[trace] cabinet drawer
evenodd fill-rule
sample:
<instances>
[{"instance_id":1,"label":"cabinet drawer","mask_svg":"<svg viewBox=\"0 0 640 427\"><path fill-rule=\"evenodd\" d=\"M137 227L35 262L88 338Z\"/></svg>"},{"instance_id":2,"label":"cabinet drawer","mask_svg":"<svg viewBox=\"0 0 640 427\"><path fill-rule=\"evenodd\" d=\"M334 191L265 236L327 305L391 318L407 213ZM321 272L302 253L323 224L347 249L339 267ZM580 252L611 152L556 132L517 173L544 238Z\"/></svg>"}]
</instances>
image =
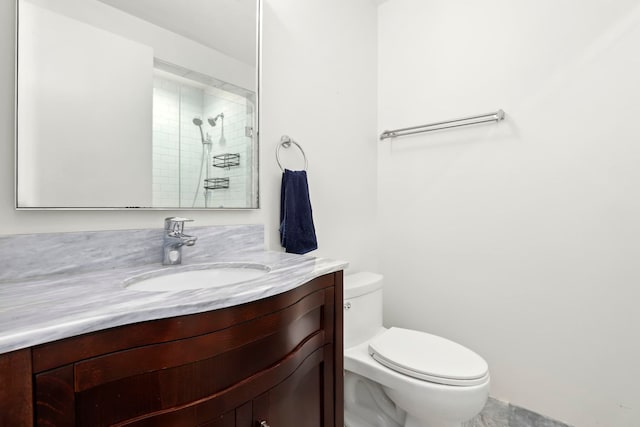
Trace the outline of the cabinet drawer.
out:
<instances>
[{"instance_id":1,"label":"cabinet drawer","mask_svg":"<svg viewBox=\"0 0 640 427\"><path fill-rule=\"evenodd\" d=\"M324 302L324 291L318 291L304 298L297 303L283 310L231 327L199 336L136 348L89 359L75 363L75 392L81 392L111 382L125 378L191 365L209 362L214 369L219 365L225 363L239 364L244 372L236 381L278 361L308 337L322 328L320 309ZM221 378L230 374L220 371L215 378Z\"/></svg>"}]
</instances>

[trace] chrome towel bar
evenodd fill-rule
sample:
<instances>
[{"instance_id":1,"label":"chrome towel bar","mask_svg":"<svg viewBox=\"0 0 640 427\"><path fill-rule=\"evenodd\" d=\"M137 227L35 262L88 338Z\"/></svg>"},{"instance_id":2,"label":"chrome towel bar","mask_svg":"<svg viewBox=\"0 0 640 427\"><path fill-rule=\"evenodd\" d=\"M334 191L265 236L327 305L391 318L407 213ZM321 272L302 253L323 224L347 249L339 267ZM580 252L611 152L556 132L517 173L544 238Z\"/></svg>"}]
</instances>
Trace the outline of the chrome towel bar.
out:
<instances>
[{"instance_id":1,"label":"chrome towel bar","mask_svg":"<svg viewBox=\"0 0 640 427\"><path fill-rule=\"evenodd\" d=\"M417 126L391 130L385 130L380 136L380 140L402 136L438 130L472 125L489 122L498 122L505 119L505 112L501 109L495 112L449 120L443 121Z\"/></svg>"}]
</instances>

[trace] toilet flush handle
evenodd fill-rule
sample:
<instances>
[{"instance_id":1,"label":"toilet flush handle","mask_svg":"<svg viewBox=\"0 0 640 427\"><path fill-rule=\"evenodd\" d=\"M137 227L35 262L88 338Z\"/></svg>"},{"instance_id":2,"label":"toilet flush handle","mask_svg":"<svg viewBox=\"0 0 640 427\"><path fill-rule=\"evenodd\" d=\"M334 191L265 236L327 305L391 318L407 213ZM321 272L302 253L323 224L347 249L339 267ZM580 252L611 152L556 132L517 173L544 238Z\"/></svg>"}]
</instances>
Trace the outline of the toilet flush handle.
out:
<instances>
[{"instance_id":1,"label":"toilet flush handle","mask_svg":"<svg viewBox=\"0 0 640 427\"><path fill-rule=\"evenodd\" d=\"M344 308L345 310L349 310L351 308L351 304L350 302L346 302L345 304L344 302Z\"/></svg>"},{"instance_id":2,"label":"toilet flush handle","mask_svg":"<svg viewBox=\"0 0 640 427\"><path fill-rule=\"evenodd\" d=\"M270 427L267 422L268 421L264 421L264 420L260 422L259 427Z\"/></svg>"}]
</instances>

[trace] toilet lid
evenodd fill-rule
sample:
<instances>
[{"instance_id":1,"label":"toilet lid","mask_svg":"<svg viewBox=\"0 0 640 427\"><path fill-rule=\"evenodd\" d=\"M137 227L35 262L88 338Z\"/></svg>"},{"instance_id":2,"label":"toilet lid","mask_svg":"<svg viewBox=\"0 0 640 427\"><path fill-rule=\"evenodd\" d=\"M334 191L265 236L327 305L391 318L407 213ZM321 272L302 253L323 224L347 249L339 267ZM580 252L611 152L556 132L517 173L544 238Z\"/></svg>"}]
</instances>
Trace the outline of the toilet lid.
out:
<instances>
[{"instance_id":1,"label":"toilet lid","mask_svg":"<svg viewBox=\"0 0 640 427\"><path fill-rule=\"evenodd\" d=\"M392 328L372 339L369 344L369 354L378 362L393 370L415 378L431 382L448 385L475 385L484 383L488 374L488 366L485 360L474 352L459 344L437 336L418 331L399 328Z\"/></svg>"}]
</instances>

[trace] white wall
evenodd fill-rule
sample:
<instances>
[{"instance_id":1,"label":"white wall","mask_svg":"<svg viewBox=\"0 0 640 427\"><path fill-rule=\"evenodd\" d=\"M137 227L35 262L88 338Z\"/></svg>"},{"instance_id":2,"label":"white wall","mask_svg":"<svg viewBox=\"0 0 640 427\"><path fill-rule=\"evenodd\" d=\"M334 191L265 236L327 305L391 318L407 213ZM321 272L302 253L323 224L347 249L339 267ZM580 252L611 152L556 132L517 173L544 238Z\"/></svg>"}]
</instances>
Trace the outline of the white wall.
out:
<instances>
[{"instance_id":1,"label":"white wall","mask_svg":"<svg viewBox=\"0 0 640 427\"><path fill-rule=\"evenodd\" d=\"M636 0L595 1L545 0L536 2L512 1L389 0L379 6L379 130L415 125L503 108L508 118L501 123L379 142L379 214L382 225L380 260L387 285L385 314L387 322L441 334L469 346L487 359L492 373L492 395L579 427L640 425L640 364L640 310L636 309L640 296L640 199L637 192L640 179L640 57L640 9Z\"/></svg>"},{"instance_id":2,"label":"white wall","mask_svg":"<svg viewBox=\"0 0 640 427\"><path fill-rule=\"evenodd\" d=\"M287 134L303 146L309 161L308 177L319 249L311 254L350 261L352 271L377 269L376 191L375 184L377 175L375 134L376 120L376 8L371 0L330 1L268 0L263 8L265 43L262 83L261 150L260 165L262 169L261 200L266 203L279 203L281 173L275 161L275 148L282 134ZM272 233L269 243L272 248L278 246L279 207L268 209L267 227ZM284 167L294 168L300 165L298 153L282 150Z\"/></svg>"},{"instance_id":3,"label":"white wall","mask_svg":"<svg viewBox=\"0 0 640 427\"><path fill-rule=\"evenodd\" d=\"M375 36L377 19L375 4L369 0L327 1L265 0L260 149L260 210L227 212L195 211L180 213L195 219L197 225L264 223L268 248L278 249L280 171L275 162L275 148L282 134L288 133L303 145L309 157L309 180L320 249L310 254L349 260L353 269L375 269L375 213L376 147L375 142L376 114L375 103L376 61ZM163 218L177 212L163 211L14 211L14 81L15 5L11 0L0 1L0 234L161 227Z\"/></svg>"}]
</instances>

